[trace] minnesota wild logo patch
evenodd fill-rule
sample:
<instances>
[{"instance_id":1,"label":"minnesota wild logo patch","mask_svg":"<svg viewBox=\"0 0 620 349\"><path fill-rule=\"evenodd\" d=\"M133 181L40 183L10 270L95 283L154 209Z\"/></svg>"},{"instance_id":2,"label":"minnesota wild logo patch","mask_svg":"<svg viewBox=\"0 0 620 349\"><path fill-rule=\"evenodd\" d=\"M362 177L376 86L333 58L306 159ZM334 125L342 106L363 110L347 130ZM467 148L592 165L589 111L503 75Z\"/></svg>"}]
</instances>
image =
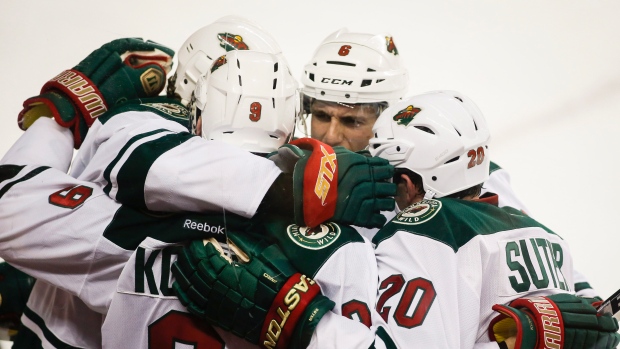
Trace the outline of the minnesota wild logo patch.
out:
<instances>
[{"instance_id":1,"label":"minnesota wild logo patch","mask_svg":"<svg viewBox=\"0 0 620 349\"><path fill-rule=\"evenodd\" d=\"M436 200L430 199L425 199L420 202L411 205L406 208L402 211L397 214L394 220L395 223L410 225L416 225L428 221L434 217L441 208L442 206L441 202Z\"/></svg>"},{"instance_id":2,"label":"minnesota wild logo patch","mask_svg":"<svg viewBox=\"0 0 620 349\"><path fill-rule=\"evenodd\" d=\"M220 42L220 46L227 51L238 50L249 50L248 45L244 42L242 37L239 35L225 32L227 33L218 33L217 37Z\"/></svg>"},{"instance_id":3,"label":"minnesota wild logo patch","mask_svg":"<svg viewBox=\"0 0 620 349\"><path fill-rule=\"evenodd\" d=\"M386 43L387 51L394 54L394 55L398 55L399 54L395 44L392 37L390 36L386 36L385 39L386 39Z\"/></svg>"},{"instance_id":4,"label":"minnesota wild logo patch","mask_svg":"<svg viewBox=\"0 0 620 349\"><path fill-rule=\"evenodd\" d=\"M213 63L211 67L211 73L212 73L220 67L227 63L227 60L225 56L223 56L225 55L221 56L216 60Z\"/></svg>"},{"instance_id":5,"label":"minnesota wild logo patch","mask_svg":"<svg viewBox=\"0 0 620 349\"><path fill-rule=\"evenodd\" d=\"M405 108L399 111L393 118L393 120L397 122L398 126L399 125L407 126L410 122L414 120L415 116L421 111L421 108L414 107L413 105L410 105Z\"/></svg>"},{"instance_id":6,"label":"minnesota wild logo patch","mask_svg":"<svg viewBox=\"0 0 620 349\"><path fill-rule=\"evenodd\" d=\"M301 247L314 250L322 249L334 243L341 234L340 228L337 224L331 223L327 223L325 224L321 224L314 228L304 227L306 226L290 225L287 228L287 232L292 241Z\"/></svg>"},{"instance_id":7,"label":"minnesota wild logo patch","mask_svg":"<svg viewBox=\"0 0 620 349\"><path fill-rule=\"evenodd\" d=\"M186 119L188 118L189 114L188 110L184 107L180 105L176 104L168 103L144 103L143 105L150 107L159 111L173 118Z\"/></svg>"}]
</instances>

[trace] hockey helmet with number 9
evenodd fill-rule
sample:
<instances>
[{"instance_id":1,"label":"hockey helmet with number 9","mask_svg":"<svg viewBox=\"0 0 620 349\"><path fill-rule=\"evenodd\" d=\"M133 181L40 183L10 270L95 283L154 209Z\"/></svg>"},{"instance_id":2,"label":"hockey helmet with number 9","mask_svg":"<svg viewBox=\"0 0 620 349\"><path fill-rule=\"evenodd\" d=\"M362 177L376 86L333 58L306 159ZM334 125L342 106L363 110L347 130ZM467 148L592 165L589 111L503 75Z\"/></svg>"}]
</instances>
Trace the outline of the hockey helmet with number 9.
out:
<instances>
[{"instance_id":1,"label":"hockey helmet with number 9","mask_svg":"<svg viewBox=\"0 0 620 349\"><path fill-rule=\"evenodd\" d=\"M206 73L213 63L221 56L232 50L255 50L277 54L281 54L281 49L273 37L258 25L240 16L225 16L194 32L182 45L177 54L177 68L175 73L168 81L168 98L179 97L182 103L187 105L195 88L197 80Z\"/></svg>"},{"instance_id":2,"label":"hockey helmet with number 9","mask_svg":"<svg viewBox=\"0 0 620 349\"><path fill-rule=\"evenodd\" d=\"M421 176L427 197L441 197L461 191L482 183L488 179L490 162L489 155L490 133L486 122L481 112L471 99L457 92L451 91L436 91L407 98L385 110L380 116L373 127L374 138L370 139L369 150L372 155L386 159L397 168L406 168Z\"/></svg>"},{"instance_id":3,"label":"hockey helmet with number 9","mask_svg":"<svg viewBox=\"0 0 620 349\"><path fill-rule=\"evenodd\" d=\"M201 117L202 129L202 137L211 140L217 140L238 146L251 152L265 154L276 150L292 138L296 117L299 112L300 102L297 82L292 76L285 60L279 55L255 51L231 51L217 60L212 66L208 74L199 80L194 93L195 102L191 103L191 113Z\"/></svg>"},{"instance_id":4,"label":"hockey helmet with number 9","mask_svg":"<svg viewBox=\"0 0 620 349\"><path fill-rule=\"evenodd\" d=\"M315 52L311 60L305 66L301 81L305 105L303 107L304 113L309 114L309 104L315 99L347 104L370 103L385 103L389 105L402 99L408 88L409 76L396 47L392 36L388 34L371 34L350 32L345 27L328 36L320 45Z\"/></svg>"}]
</instances>

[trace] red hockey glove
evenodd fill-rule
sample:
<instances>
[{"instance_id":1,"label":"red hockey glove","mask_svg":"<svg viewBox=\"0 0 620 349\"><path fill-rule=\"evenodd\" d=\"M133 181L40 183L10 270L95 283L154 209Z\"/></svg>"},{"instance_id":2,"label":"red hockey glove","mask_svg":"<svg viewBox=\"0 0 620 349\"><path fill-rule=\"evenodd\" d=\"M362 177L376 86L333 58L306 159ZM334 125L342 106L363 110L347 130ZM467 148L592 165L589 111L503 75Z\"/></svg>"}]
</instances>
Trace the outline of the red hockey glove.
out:
<instances>
[{"instance_id":1,"label":"red hockey glove","mask_svg":"<svg viewBox=\"0 0 620 349\"><path fill-rule=\"evenodd\" d=\"M597 316L597 310L587 299L569 294L557 294L545 297L525 297L514 300L508 305L494 305L493 309L501 314L491 321L488 331L490 339L501 343L510 337L516 337L514 349L568 349L591 348L615 348L620 341L620 337L617 320L609 315Z\"/></svg>"},{"instance_id":2,"label":"red hockey glove","mask_svg":"<svg viewBox=\"0 0 620 349\"><path fill-rule=\"evenodd\" d=\"M382 227L387 219L379 211L393 210L396 185L388 181L393 177L394 168L384 159L371 157L366 153L351 152L342 147L333 147L312 138L300 138L279 148L277 152L268 156L285 173L292 174L295 224L314 227L328 220L340 223L368 227Z\"/></svg>"},{"instance_id":3,"label":"red hockey glove","mask_svg":"<svg viewBox=\"0 0 620 349\"><path fill-rule=\"evenodd\" d=\"M41 116L53 117L58 124L71 130L74 136L74 147L78 149L95 119L115 105L130 99L159 95L165 84L165 77L171 68L174 51L162 45L137 38L126 38L115 40L104 45L90 54L75 67L64 71L44 84L39 95L27 99L23 104L24 108L18 116L18 125L24 131Z\"/></svg>"}]
</instances>

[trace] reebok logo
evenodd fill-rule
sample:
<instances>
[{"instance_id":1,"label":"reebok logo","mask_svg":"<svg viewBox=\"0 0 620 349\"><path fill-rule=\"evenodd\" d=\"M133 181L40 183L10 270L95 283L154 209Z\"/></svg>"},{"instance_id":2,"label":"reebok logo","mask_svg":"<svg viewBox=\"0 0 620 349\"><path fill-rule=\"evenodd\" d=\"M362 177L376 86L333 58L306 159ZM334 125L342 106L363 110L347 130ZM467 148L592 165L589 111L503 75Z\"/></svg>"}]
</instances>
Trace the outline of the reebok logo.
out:
<instances>
[{"instance_id":1,"label":"reebok logo","mask_svg":"<svg viewBox=\"0 0 620 349\"><path fill-rule=\"evenodd\" d=\"M225 234L225 227L218 225L210 225L206 223L201 222L197 222L190 219L186 219L183 225L183 228L188 229L203 231L208 233L217 234Z\"/></svg>"}]
</instances>

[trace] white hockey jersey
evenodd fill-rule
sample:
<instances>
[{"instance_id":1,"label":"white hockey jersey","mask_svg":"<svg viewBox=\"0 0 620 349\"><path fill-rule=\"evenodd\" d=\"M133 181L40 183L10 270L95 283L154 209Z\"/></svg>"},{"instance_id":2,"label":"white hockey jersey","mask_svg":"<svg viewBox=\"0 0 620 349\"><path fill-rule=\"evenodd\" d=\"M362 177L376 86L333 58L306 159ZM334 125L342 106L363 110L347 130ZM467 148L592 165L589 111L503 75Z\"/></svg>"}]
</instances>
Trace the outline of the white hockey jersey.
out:
<instances>
[{"instance_id":1,"label":"white hockey jersey","mask_svg":"<svg viewBox=\"0 0 620 349\"><path fill-rule=\"evenodd\" d=\"M403 210L374 237L379 274L379 293L375 309L387 324L392 338L398 346L410 348L447 348L498 347L488 337L487 330L491 319L497 315L491 308L494 304L503 304L527 295L546 295L564 292L573 292L573 265L569 247L560 237L518 210L509 207L499 208L488 203L444 198L435 200L424 200Z\"/></svg>"},{"instance_id":2,"label":"white hockey jersey","mask_svg":"<svg viewBox=\"0 0 620 349\"><path fill-rule=\"evenodd\" d=\"M0 189L7 195L0 198L0 207L14 209L4 210L1 225L4 234L22 237L24 241L55 231L62 225L69 230L64 234L54 235L52 251L63 249L62 258L25 262L18 257L7 258L10 262L36 277L62 288L58 289L43 283L37 288L38 298L30 303L24 322L40 337L44 348L69 347L95 348L99 335L92 331L96 321L79 321L86 318L98 320L103 313L106 320L103 326L103 345L108 348L118 348L120 344L138 348L148 344L149 326L171 310L176 320L188 316L176 313L185 310L175 297L165 293L162 297L136 292L128 292L123 281L130 277L135 287L134 268L126 268L126 263L137 243L152 233L156 237L171 226L148 226L156 221L177 221L173 225L192 232L203 238L204 233L220 233L225 230L200 221L183 218L162 218L124 207L106 197L100 188L68 176L61 172L47 167L6 165L1 167L5 180L0 181ZM324 293L336 301L335 312L369 324L368 311L374 305L376 277L376 265L371 244L349 228L331 224L322 226L320 230L307 234L307 241L314 242L306 250L323 250L322 256L329 260L297 258L305 264L301 267L324 288ZM82 299L96 314L92 314L79 307L80 311L71 313L70 309L53 312L49 306L58 299L79 304ZM118 335L127 327L127 314L149 314L140 317L140 322L134 316L130 318L131 323L145 330L127 332L127 336ZM61 262L79 264L80 268L69 271L74 276L66 281L55 274L65 273L64 264L56 265ZM249 345L234 338L226 338L227 334L221 334L231 348ZM296 253L303 254L305 247L296 244L288 258L294 259ZM129 297L139 311L127 313L131 306L122 302ZM32 219L19 214L23 206L29 206ZM4 244L0 235L0 254L9 253L3 248L12 249L9 244ZM193 237L175 234L173 242ZM38 121L25 135L36 133ZM100 270L103 276L93 276L88 272ZM71 251L73 244L77 242L80 248ZM122 271L117 287L112 286ZM23 248L29 253L30 246L24 244ZM287 241L293 245L291 232ZM149 241L163 242L149 237ZM91 269L92 262L99 266ZM172 256L166 260L171 263ZM151 286L148 280L144 283Z\"/></svg>"}]
</instances>

